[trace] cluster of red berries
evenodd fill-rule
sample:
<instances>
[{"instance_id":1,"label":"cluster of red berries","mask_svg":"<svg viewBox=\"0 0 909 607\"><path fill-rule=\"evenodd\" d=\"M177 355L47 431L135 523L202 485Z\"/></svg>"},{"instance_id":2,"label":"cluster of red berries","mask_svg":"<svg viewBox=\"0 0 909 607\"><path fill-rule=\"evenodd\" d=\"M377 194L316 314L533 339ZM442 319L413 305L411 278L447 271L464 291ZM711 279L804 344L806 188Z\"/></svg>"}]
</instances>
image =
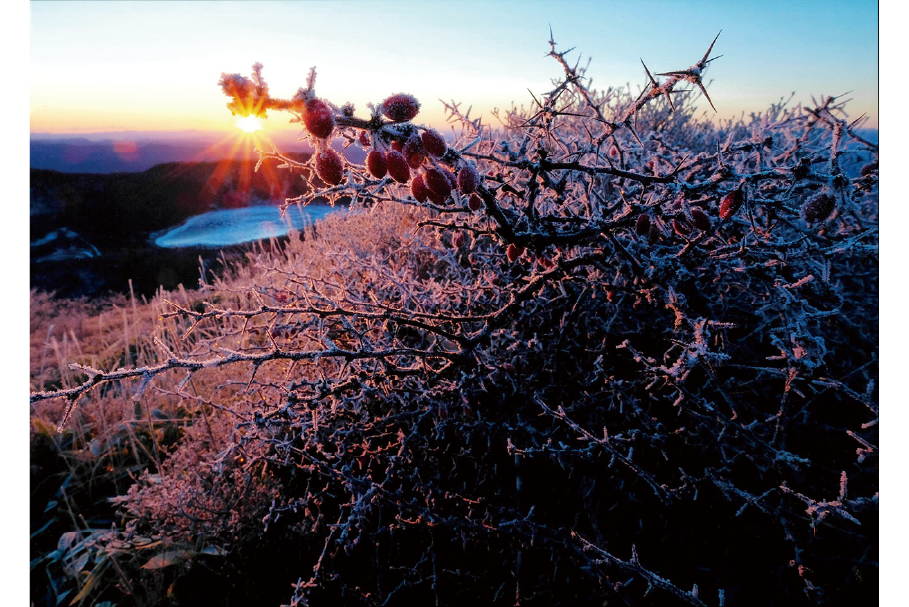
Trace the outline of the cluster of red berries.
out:
<instances>
[{"instance_id":1,"label":"cluster of red berries","mask_svg":"<svg viewBox=\"0 0 909 607\"><path fill-rule=\"evenodd\" d=\"M692 234L695 229L705 233L711 231L713 226L711 219L702 209L695 207L690 209L690 220L683 216L676 216L672 221L673 231L681 237L686 238ZM658 230L652 223L650 216L646 214L642 214L638 216L635 225L635 232L638 236L654 238L658 237Z\"/></svg>"},{"instance_id":2,"label":"cluster of red berries","mask_svg":"<svg viewBox=\"0 0 909 607\"><path fill-rule=\"evenodd\" d=\"M442 204L455 189L466 195L472 195L468 203L471 210L478 210L482 205L482 200L475 193L479 185L480 177L475 167L464 162L456 175L435 160L440 159L449 151L443 136L431 129L423 129L421 133L416 131L406 140L394 140L388 152L373 148L367 155L366 168L373 177L381 179L388 175L399 184L411 183L411 194L420 202L431 201L436 204ZM335 121L330 106L320 99L311 99L306 103L302 118L307 131L314 136L323 140L330 138L335 126ZM407 94L399 93L386 98L380 105L380 113L394 123L411 121L419 113L420 105L416 98ZM340 155L325 144L315 156L315 167L317 175L328 185L337 185L342 181L344 162ZM370 148L370 139L366 131L362 131L359 138L360 146ZM411 171L419 171L412 179ZM429 158L429 166L423 168Z\"/></svg>"},{"instance_id":3,"label":"cluster of red berries","mask_svg":"<svg viewBox=\"0 0 909 607\"><path fill-rule=\"evenodd\" d=\"M483 199L477 192L481 179L473 163L461 162L457 174L439 162L448 152L448 146L441 134L430 128L415 129L406 140L394 139L386 151L374 146L367 130L361 131L358 140L361 147L371 149L366 155L366 169L374 178L381 179L388 175L396 182L410 185L411 195L421 203L428 200L437 205L444 204L454 190L468 197L467 206L473 212L479 211L484 205ZM331 106L319 99L310 99L305 105L302 117L306 130L320 140L329 140L336 125ZM410 94L398 93L387 98L379 105L379 112L392 123L409 122L419 113L420 103ZM322 181L331 186L338 185L343 179L344 159L326 144L320 144L314 160L316 173ZM507 258L513 263L524 254L524 249L511 244L506 251Z\"/></svg>"},{"instance_id":4,"label":"cluster of red berries","mask_svg":"<svg viewBox=\"0 0 909 607\"><path fill-rule=\"evenodd\" d=\"M308 132L319 139L326 140L330 138L335 126L335 121L331 108L323 101L319 99L311 99L306 102L302 116L303 123ZM343 179L344 160L339 154L326 145L317 152L315 160L315 167L317 175L327 184L331 186L338 185Z\"/></svg>"},{"instance_id":5,"label":"cluster of red berries","mask_svg":"<svg viewBox=\"0 0 909 607\"><path fill-rule=\"evenodd\" d=\"M703 209L696 207L690 209L690 218L679 215L673 218L672 223L673 231L680 237L687 238L695 229L704 232L711 232L713 225L711 219ZM731 191L722 198L719 207L719 220L725 221L731 218L741 207L745 200L744 190L741 186ZM651 219L647 214L640 214L636 220L635 229L636 234L641 237L655 237L658 231L652 224ZM681 210L681 203L677 202L674 207Z\"/></svg>"},{"instance_id":6,"label":"cluster of red berries","mask_svg":"<svg viewBox=\"0 0 909 607\"><path fill-rule=\"evenodd\" d=\"M708 215L701 208L692 208L690 211L691 221L684 217L679 216L673 219L673 229L676 234L684 238L689 236L695 228L703 232L711 231L712 223Z\"/></svg>"},{"instance_id":7,"label":"cluster of red berries","mask_svg":"<svg viewBox=\"0 0 909 607\"><path fill-rule=\"evenodd\" d=\"M368 171L374 178L381 179L388 175L398 183L410 183L412 196L420 202L430 201L436 204L443 204L453 191L457 190L466 195L475 193L479 184L480 178L476 169L472 164L464 163L456 175L436 161L446 154L448 148L443 136L431 129L425 129L419 135L415 132L405 141L395 140L387 152L375 148L367 154L366 165ZM473 211L481 207L481 200L477 195L475 200L471 199L468 204ZM411 171L418 171L416 175L412 175Z\"/></svg>"},{"instance_id":8,"label":"cluster of red berries","mask_svg":"<svg viewBox=\"0 0 909 607\"><path fill-rule=\"evenodd\" d=\"M532 265L537 263L544 271L554 268L556 264L551 257L543 253L538 254L514 243L510 243L506 249L506 257L510 263L514 263L519 260L523 259Z\"/></svg>"}]
</instances>

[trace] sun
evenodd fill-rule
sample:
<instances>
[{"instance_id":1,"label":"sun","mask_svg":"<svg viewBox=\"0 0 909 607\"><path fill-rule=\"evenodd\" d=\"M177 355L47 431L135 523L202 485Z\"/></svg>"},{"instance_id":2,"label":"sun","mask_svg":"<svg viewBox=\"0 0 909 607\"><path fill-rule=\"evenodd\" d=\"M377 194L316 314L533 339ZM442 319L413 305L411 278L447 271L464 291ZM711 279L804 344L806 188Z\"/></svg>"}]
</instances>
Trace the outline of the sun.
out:
<instances>
[{"instance_id":1,"label":"sun","mask_svg":"<svg viewBox=\"0 0 909 607\"><path fill-rule=\"evenodd\" d=\"M246 133L251 133L264 129L264 124L263 119L254 115L250 115L248 116L242 116L237 118L235 122L236 126Z\"/></svg>"}]
</instances>

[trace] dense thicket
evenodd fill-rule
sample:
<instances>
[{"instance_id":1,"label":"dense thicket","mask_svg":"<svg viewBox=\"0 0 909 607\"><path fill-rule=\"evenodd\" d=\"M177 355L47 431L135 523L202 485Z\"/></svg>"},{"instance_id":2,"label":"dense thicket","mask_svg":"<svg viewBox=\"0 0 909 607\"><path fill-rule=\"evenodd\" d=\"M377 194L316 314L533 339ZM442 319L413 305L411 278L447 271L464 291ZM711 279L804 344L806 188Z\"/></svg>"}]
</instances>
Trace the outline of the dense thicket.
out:
<instances>
[{"instance_id":1,"label":"dense thicket","mask_svg":"<svg viewBox=\"0 0 909 607\"><path fill-rule=\"evenodd\" d=\"M279 251L266 248L214 284L152 303L161 317L148 337L134 337L132 360L85 360L57 391L32 393L45 419L75 405L62 439L103 459L117 449L136 454L113 523L68 535L50 561L89 555L98 574L112 580L85 593L124 604L155 603L157 591L181 602L317 605L604 604L783 605L867 602L877 594L877 149L847 122L840 99L826 98L810 107L779 104L746 119L713 125L693 109L711 53L686 70L651 75L643 91L589 89L584 73L551 45L563 75L530 108L498 113L495 129L447 105L458 138L440 145L433 131L417 124L419 104L407 95L393 95L364 118L315 95L315 73L290 101L272 98L257 65L251 78L223 75L232 110L246 114L282 110L297 114L317 152L306 164L265 150L311 183L313 191L289 203L351 195L355 213L320 223ZM334 160L329 143L338 137L377 153L368 167ZM52 428L42 428L35 438L51 442Z\"/></svg>"}]
</instances>

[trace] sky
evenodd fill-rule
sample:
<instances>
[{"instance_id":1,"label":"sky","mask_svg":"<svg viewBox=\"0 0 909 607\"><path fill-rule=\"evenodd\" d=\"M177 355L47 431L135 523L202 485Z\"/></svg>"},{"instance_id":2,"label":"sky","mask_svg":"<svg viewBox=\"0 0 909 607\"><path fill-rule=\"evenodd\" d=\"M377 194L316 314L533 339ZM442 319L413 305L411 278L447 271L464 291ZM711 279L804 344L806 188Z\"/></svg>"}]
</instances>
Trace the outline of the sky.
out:
<instances>
[{"instance_id":1,"label":"sky","mask_svg":"<svg viewBox=\"0 0 909 607\"><path fill-rule=\"evenodd\" d=\"M349 1L325 2L134 2L30 1L30 132L35 133L92 133L116 131L225 131L235 126L217 82L222 72L249 74L252 63L261 62L273 96L288 98L304 84L309 67L317 66L316 94L340 105L351 100L363 116L368 102L377 103L396 91L413 94L424 104L419 121L439 127L445 125L441 99L461 102L492 122L491 109L530 103L530 93L546 92L561 69L547 54L550 28L560 51L575 47L570 60L590 61L589 73L597 87L630 85L635 92L647 82L642 59L654 73L686 68L699 59L720 30L713 54L724 56L711 64L706 77L717 114L702 99L699 106L721 120L761 110L795 92L794 101L810 102L812 96L850 94L849 116L869 115L868 127L878 127L878 3L860 0L746 1L675 0L595 1ZM266 123L271 131L299 130L280 112Z\"/></svg>"}]
</instances>

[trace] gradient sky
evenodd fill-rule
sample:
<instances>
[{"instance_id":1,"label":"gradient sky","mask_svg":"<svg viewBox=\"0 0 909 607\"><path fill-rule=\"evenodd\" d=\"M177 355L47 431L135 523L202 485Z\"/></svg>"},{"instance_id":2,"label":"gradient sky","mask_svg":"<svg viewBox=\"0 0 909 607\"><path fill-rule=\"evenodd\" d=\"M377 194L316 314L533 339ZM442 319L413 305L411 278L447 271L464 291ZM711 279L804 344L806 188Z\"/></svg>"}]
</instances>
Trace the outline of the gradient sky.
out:
<instances>
[{"instance_id":1,"label":"gradient sky","mask_svg":"<svg viewBox=\"0 0 909 607\"><path fill-rule=\"evenodd\" d=\"M699 59L721 29L713 54L724 56L710 65L708 89L722 119L761 110L796 91L794 101L810 102L811 95L837 95L851 91L850 117L868 114L870 128L878 123L878 14L876 1L657 1L409 1L348 1L326 2L90 2L30 1L30 127L32 133L86 133L127 130L232 130L233 121L216 84L222 71L249 74L252 63L261 61L273 96L290 97L304 82L309 67L318 66L316 93L338 104L351 100L364 116L367 102L378 102L393 92L410 92L425 104L419 121L442 127L444 120L440 98L459 101L488 118L491 108L527 104L530 96L550 89L550 79L559 75L559 66L547 56L550 25L560 49L577 48L570 58L592 59L589 71L597 87L631 85L635 91L646 82L641 59L655 72L686 68ZM271 115L269 130L297 130L284 114Z\"/></svg>"}]
</instances>

